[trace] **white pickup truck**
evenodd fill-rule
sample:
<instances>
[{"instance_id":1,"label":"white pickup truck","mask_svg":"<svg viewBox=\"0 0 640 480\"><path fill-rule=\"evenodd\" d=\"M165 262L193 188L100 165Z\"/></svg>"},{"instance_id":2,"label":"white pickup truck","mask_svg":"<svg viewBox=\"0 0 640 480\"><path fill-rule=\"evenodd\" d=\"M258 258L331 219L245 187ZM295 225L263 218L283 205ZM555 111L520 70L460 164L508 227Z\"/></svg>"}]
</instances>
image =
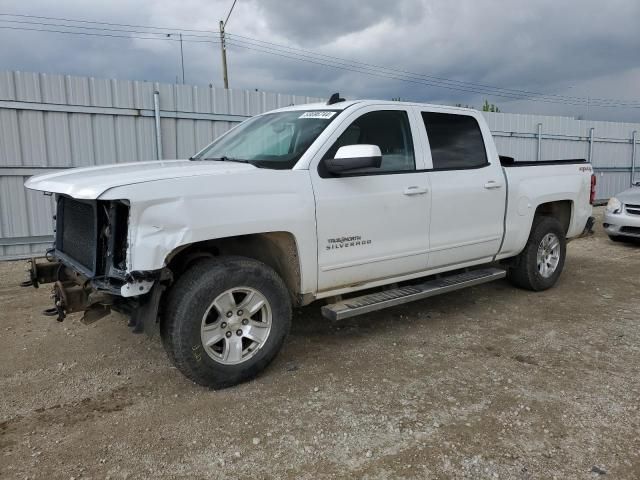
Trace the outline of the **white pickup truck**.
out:
<instances>
[{"instance_id":1,"label":"white pickup truck","mask_svg":"<svg viewBox=\"0 0 640 480\"><path fill-rule=\"evenodd\" d=\"M538 291L554 286L563 268L567 241L591 228L595 181L590 164L581 159L523 163L499 155L482 114L465 108L381 101L345 101L334 95L328 103L293 106L262 114L241 123L188 160L142 162L77 169L32 177L25 187L57 194L56 240L45 261L32 261L30 284L54 282L55 307L48 312L62 320L67 313L83 311L83 321L92 322L114 310L128 314L134 331L159 329L167 353L180 371L199 384L219 388L250 379L266 367L281 347L290 326L292 308L323 299L322 314L336 320L505 277L517 286Z\"/></svg>"}]
</instances>

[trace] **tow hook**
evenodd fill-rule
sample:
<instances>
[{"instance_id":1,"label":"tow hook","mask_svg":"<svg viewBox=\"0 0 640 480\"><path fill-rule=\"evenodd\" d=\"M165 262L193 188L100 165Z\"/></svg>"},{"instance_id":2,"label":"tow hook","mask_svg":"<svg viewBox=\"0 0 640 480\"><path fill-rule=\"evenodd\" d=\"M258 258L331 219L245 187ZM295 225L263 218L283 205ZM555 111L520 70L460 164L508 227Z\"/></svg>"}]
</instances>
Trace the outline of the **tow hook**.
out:
<instances>
[{"instance_id":1,"label":"tow hook","mask_svg":"<svg viewBox=\"0 0 640 480\"><path fill-rule=\"evenodd\" d=\"M58 322L62 322L66 316L64 310L58 305L55 306L42 311L42 315L47 316L57 316L57 320Z\"/></svg>"},{"instance_id":2,"label":"tow hook","mask_svg":"<svg viewBox=\"0 0 640 480\"><path fill-rule=\"evenodd\" d=\"M42 315L47 316L54 316L58 315L58 311L57 307L52 307L42 311Z\"/></svg>"},{"instance_id":3,"label":"tow hook","mask_svg":"<svg viewBox=\"0 0 640 480\"><path fill-rule=\"evenodd\" d=\"M54 307L44 310L43 314L47 316L57 316L57 321L61 322L65 319L67 314L86 310L89 306L88 295L83 287L72 282L64 282L58 281L53 285L51 296L54 301Z\"/></svg>"},{"instance_id":4,"label":"tow hook","mask_svg":"<svg viewBox=\"0 0 640 480\"><path fill-rule=\"evenodd\" d=\"M54 306L42 311L42 314L46 317L59 317L55 319L60 322L64 320L66 316L62 303L62 299L54 287L51 291L51 297L53 300Z\"/></svg>"},{"instance_id":5,"label":"tow hook","mask_svg":"<svg viewBox=\"0 0 640 480\"><path fill-rule=\"evenodd\" d=\"M73 311L73 306L69 304L69 296L64 284L58 281L53 285L51 296L54 301L54 307L52 307L43 311L43 315L48 316L57 316L57 321L62 322L66 317L67 310ZM75 290L80 289L78 286L70 287ZM74 298L78 296L79 295L75 295Z\"/></svg>"}]
</instances>

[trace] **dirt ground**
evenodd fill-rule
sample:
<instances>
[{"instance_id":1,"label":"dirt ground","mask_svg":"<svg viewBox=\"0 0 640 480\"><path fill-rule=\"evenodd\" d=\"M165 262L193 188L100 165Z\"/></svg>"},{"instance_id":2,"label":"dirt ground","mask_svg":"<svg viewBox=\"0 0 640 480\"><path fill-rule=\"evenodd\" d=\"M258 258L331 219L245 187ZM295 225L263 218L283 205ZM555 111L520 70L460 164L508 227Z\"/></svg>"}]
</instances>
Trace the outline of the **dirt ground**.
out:
<instances>
[{"instance_id":1,"label":"dirt ground","mask_svg":"<svg viewBox=\"0 0 640 480\"><path fill-rule=\"evenodd\" d=\"M0 263L0 478L303 478L506 478L525 479L640 478L640 245L611 243L599 230L595 236L570 243L565 271L557 287L541 294L519 290L502 281L363 316L335 326L323 320L316 304L296 312L291 335L277 360L257 380L223 391L209 391L187 381L168 361L158 339L130 333L123 317L113 315L86 327L74 316L60 323L39 313L50 306L49 289L18 288L25 262Z\"/></svg>"}]
</instances>

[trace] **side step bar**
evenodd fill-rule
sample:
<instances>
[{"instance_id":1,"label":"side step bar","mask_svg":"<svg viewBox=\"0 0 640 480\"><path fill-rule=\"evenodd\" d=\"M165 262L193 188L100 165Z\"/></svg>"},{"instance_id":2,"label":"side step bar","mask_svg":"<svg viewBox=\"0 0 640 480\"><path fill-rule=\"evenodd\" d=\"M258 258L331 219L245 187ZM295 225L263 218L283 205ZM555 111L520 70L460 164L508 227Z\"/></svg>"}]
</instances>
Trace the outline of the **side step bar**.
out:
<instances>
[{"instance_id":1,"label":"side step bar","mask_svg":"<svg viewBox=\"0 0 640 480\"><path fill-rule=\"evenodd\" d=\"M365 295L340 301L334 304L323 306L321 310L324 317L333 321L337 321L378 310L418 300L504 278L506 274L505 270L498 268L484 268L428 280L423 283Z\"/></svg>"}]
</instances>

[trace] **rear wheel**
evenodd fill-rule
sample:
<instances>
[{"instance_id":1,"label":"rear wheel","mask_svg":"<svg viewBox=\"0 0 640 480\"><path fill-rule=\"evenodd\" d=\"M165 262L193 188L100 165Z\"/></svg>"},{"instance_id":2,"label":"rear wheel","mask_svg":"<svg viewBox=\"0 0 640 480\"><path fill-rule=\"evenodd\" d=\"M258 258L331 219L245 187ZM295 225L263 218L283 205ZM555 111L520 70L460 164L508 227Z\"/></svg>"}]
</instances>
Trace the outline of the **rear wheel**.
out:
<instances>
[{"instance_id":1,"label":"rear wheel","mask_svg":"<svg viewBox=\"0 0 640 480\"><path fill-rule=\"evenodd\" d=\"M239 257L221 257L200 261L181 276L171 290L161 331L164 346L170 358L178 369L190 379L202 385L215 388L231 386L254 377L270 363L279 351L290 328L291 316L291 305L288 292L281 278L268 266L255 260Z\"/></svg>"},{"instance_id":2,"label":"rear wheel","mask_svg":"<svg viewBox=\"0 0 640 480\"><path fill-rule=\"evenodd\" d=\"M551 217L540 216L534 218L529 238L524 249L517 258L515 265L508 269L508 278L515 286L535 291L541 291L552 287L557 281L563 269L566 253L566 239L564 229L558 220Z\"/></svg>"}]
</instances>

